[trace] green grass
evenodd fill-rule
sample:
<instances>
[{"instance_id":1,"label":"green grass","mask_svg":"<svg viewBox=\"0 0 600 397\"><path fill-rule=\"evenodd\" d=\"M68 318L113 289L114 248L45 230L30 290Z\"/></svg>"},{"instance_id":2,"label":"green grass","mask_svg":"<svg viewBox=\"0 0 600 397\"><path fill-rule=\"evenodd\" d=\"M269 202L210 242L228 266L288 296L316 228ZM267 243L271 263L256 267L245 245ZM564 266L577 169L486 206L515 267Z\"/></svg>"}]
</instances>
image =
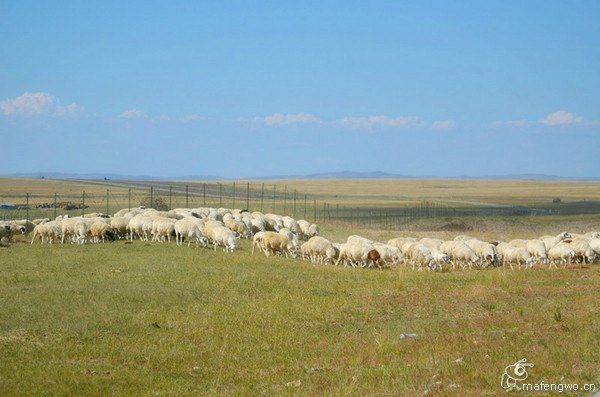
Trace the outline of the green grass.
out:
<instances>
[{"instance_id":1,"label":"green grass","mask_svg":"<svg viewBox=\"0 0 600 397\"><path fill-rule=\"evenodd\" d=\"M314 265L301 261L250 255L247 242L234 254L162 244L147 244L137 241L133 244L118 243L77 246L15 244L0 252L0 395L77 395L304 394L394 394L501 394L500 379L504 367L523 357L536 364L529 372L531 381L588 383L600 381L600 320L598 316L600 266L551 271L510 271L506 269L441 273L414 272L406 269L380 270L349 269ZM401 333L416 333L418 337L402 339Z\"/></svg>"}]
</instances>

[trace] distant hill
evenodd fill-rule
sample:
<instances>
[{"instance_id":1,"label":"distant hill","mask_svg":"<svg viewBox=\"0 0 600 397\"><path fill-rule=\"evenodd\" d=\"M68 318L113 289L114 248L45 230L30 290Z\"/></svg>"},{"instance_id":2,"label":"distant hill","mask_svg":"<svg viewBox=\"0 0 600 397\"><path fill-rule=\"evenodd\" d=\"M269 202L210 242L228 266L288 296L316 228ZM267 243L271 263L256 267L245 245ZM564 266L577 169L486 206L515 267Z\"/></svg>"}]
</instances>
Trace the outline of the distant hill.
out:
<instances>
[{"instance_id":1,"label":"distant hill","mask_svg":"<svg viewBox=\"0 0 600 397\"><path fill-rule=\"evenodd\" d=\"M222 180L245 179L265 180L278 179L439 179L462 179L485 180L545 180L600 181L600 177L577 177L561 176L542 174L514 174L498 175L476 176L457 176L453 177L443 176L414 176L390 173L380 171L364 172L350 171L346 171L307 174L301 175L297 174L254 177L224 178L212 175L157 176L143 175L110 174L90 173L85 174L71 173L47 172L21 173L5 174L4 177L21 178L31 178L38 179L42 178L53 179L78 179L101 180L106 178L112 180L135 180L139 181L150 180Z\"/></svg>"}]
</instances>

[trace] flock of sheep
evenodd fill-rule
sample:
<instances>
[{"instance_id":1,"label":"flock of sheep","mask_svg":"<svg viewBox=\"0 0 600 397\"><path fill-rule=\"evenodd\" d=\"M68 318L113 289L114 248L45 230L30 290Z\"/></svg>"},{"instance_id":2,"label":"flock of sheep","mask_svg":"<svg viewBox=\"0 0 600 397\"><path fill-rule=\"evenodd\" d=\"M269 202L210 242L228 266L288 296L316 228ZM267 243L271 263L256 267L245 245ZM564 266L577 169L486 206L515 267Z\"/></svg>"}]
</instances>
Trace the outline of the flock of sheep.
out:
<instances>
[{"instance_id":1,"label":"flock of sheep","mask_svg":"<svg viewBox=\"0 0 600 397\"><path fill-rule=\"evenodd\" d=\"M187 241L188 246L193 243L206 247L211 243L216 251L219 245L226 253L237 250L239 238L252 238L252 254L258 249L267 256L279 254L287 257L300 258L316 263L366 267L377 267L409 264L414 269L440 270L446 267L459 268L487 267L505 265L522 267L567 265L573 263L591 263L600 257L600 232L592 232L585 234L575 234L564 232L556 236L543 236L537 239L490 243L465 235L459 236L449 241L432 238L401 237L392 239L384 244L355 235L350 236L345 243L335 243L319 235L319 228L316 224L286 216L221 208L176 209L169 211L160 211L150 208L122 209L112 216L96 213L78 217L59 216L54 220L47 219L23 220L0 222L0 241L10 240L13 234L32 234L31 244L38 240L43 243L66 242L79 243L112 241L118 239L170 242L173 238L178 246Z\"/></svg>"}]
</instances>

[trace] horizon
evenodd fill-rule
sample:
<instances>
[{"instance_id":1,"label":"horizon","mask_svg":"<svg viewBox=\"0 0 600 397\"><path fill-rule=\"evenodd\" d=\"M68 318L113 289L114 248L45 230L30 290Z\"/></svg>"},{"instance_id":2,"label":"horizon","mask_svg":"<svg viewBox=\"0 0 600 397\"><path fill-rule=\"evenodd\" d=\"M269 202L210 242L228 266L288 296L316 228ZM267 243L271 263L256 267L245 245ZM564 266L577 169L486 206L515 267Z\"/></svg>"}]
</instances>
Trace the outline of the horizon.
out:
<instances>
[{"instance_id":1,"label":"horizon","mask_svg":"<svg viewBox=\"0 0 600 397\"><path fill-rule=\"evenodd\" d=\"M180 181L191 180L204 181L267 180L376 180L468 180L540 181L559 181L592 182L600 181L600 176L579 177L564 175L538 174L512 174L475 176L465 175L450 176L430 175L407 175L374 171L357 171L344 170L311 174L265 175L251 177L247 176L227 177L216 175L201 175L197 174L183 175L138 175L107 173L76 173L42 172L0 174L0 179L36 179L59 180L85 180L94 181L98 180L119 181Z\"/></svg>"},{"instance_id":2,"label":"horizon","mask_svg":"<svg viewBox=\"0 0 600 397\"><path fill-rule=\"evenodd\" d=\"M573 4L499 2L472 5L439 3L381 3L268 3L256 5L213 3L196 4L176 1L166 4L95 2L57 6L27 2L0 5L5 21L0 49L0 138L3 146L0 168L4 174L32 174L51 169L48 173L145 175L176 179L177 175L215 175L222 179L248 178L350 172L401 174L408 177L465 178L534 174L572 178L599 178L600 120L600 48L596 45L600 32L600 2L580 2Z\"/></svg>"}]
</instances>

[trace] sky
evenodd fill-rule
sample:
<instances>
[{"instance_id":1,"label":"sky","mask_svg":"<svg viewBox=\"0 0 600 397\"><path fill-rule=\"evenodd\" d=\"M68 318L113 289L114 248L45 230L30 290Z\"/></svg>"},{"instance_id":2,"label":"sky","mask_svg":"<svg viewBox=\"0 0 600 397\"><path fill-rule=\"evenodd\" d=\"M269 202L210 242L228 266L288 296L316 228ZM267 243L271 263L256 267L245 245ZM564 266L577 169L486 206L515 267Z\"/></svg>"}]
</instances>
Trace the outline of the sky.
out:
<instances>
[{"instance_id":1,"label":"sky","mask_svg":"<svg viewBox=\"0 0 600 397\"><path fill-rule=\"evenodd\" d=\"M2 1L0 5L0 174L39 172L102 173L161 176L212 175L233 178L343 171L379 171L416 176L474 176L534 173L581 177L600 177L600 2L596 1L439 1L392 2L388 1L279 1L251 2L235 1L103 2Z\"/></svg>"}]
</instances>

